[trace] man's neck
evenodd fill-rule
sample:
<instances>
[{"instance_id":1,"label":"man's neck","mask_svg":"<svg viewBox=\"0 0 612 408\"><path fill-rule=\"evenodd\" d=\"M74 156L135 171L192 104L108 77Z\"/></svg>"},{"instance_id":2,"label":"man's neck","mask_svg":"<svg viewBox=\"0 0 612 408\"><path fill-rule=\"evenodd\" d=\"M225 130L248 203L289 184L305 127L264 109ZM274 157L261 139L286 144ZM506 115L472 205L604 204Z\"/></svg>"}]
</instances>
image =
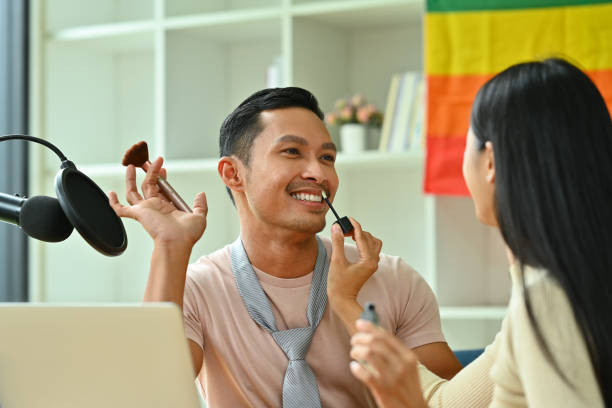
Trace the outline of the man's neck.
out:
<instances>
[{"instance_id":1,"label":"man's neck","mask_svg":"<svg viewBox=\"0 0 612 408\"><path fill-rule=\"evenodd\" d=\"M241 238L247 254L252 265L270 275L281 278L295 278L303 276L313 271L316 262L317 252L317 241L315 235L298 234L288 231L262 231L258 229L246 228L241 228Z\"/></svg>"}]
</instances>

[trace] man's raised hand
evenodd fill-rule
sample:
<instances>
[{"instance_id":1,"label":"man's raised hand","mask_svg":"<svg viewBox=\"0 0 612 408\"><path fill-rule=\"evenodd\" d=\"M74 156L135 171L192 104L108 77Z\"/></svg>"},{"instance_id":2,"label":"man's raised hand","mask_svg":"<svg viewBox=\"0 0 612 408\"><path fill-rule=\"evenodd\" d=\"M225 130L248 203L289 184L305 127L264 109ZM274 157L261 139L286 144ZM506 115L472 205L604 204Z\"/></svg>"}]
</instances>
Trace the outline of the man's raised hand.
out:
<instances>
[{"instance_id":1,"label":"man's raised hand","mask_svg":"<svg viewBox=\"0 0 612 408\"><path fill-rule=\"evenodd\" d=\"M165 177L166 171L162 168L163 158L157 158L151 165L141 186L142 194L140 194L136 185L136 168L131 165L126 168L126 198L129 205L125 206L120 203L116 193L112 191L108 194L110 204L118 216L135 219L139 222L156 242L166 242L181 243L192 246L200 239L206 227L206 217L208 209L205 195L203 192L196 195L193 204L193 213L189 213L178 210L161 192L157 183L157 179L160 175Z\"/></svg>"}]
</instances>

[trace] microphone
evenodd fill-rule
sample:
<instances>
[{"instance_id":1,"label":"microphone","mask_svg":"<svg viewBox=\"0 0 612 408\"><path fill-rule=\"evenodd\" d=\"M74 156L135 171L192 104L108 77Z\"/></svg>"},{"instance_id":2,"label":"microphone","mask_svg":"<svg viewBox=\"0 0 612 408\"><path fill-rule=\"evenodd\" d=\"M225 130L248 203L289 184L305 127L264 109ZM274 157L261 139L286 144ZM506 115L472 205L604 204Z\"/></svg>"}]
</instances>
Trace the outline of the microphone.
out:
<instances>
[{"instance_id":1,"label":"microphone","mask_svg":"<svg viewBox=\"0 0 612 408\"><path fill-rule=\"evenodd\" d=\"M19 226L29 237L48 242L59 242L64 240L70 236L73 230L73 226L64 214L59 202L56 198L45 196L36 196L27 198L0 193L0 220Z\"/></svg>"},{"instance_id":2,"label":"microphone","mask_svg":"<svg viewBox=\"0 0 612 408\"><path fill-rule=\"evenodd\" d=\"M29 199L23 199L4 194L0 198L0 220L12 223L18 223L27 234L35 238L43 240L47 238L62 240L69 236L73 226L94 249L107 256L117 256L124 252L127 246L127 235L123 224L110 205L106 194L88 177L77 169L73 162L68 160L58 148L46 140L26 135L6 135L0 137L0 142L13 139L25 140L42 144L54 151L61 161L61 167L55 179L55 188L57 199L42 196ZM63 219L68 221L71 229L64 238L60 239L66 232L67 227Z\"/></svg>"}]
</instances>

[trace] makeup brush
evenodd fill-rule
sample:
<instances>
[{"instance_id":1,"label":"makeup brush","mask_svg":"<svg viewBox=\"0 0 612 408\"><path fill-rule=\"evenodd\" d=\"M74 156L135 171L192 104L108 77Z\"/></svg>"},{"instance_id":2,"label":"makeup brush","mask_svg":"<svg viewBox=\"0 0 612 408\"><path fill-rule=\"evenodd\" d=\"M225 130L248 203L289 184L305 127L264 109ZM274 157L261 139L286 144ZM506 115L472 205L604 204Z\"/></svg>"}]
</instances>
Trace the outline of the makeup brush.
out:
<instances>
[{"instance_id":1,"label":"makeup brush","mask_svg":"<svg viewBox=\"0 0 612 408\"><path fill-rule=\"evenodd\" d=\"M146 173L152 163L149 161L148 146L144 140L133 145L125 154L122 161L122 165L126 166L131 165L142 168ZM173 203L176 208L185 212L193 212L190 208L180 196L164 178L158 175L157 183L164 196Z\"/></svg>"},{"instance_id":2,"label":"makeup brush","mask_svg":"<svg viewBox=\"0 0 612 408\"><path fill-rule=\"evenodd\" d=\"M353 226L348 217L344 216L345 217L340 217L328 199L326 193L322 191L321 193L322 195L323 200L324 199L335 216L337 220L338 221L334 222L339 224L344 234L347 234L353 231Z\"/></svg>"}]
</instances>

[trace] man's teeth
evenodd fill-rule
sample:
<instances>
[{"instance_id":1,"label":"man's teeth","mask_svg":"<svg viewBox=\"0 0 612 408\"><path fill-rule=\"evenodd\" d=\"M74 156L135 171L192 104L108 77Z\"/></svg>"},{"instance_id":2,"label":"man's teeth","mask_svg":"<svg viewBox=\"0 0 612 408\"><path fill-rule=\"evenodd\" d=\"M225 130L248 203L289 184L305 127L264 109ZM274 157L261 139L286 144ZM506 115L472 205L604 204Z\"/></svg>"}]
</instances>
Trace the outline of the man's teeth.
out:
<instances>
[{"instance_id":1,"label":"man's teeth","mask_svg":"<svg viewBox=\"0 0 612 408\"><path fill-rule=\"evenodd\" d=\"M296 199L304 201L321 202L322 199L320 195L307 194L303 193L299 193L295 194L290 195Z\"/></svg>"}]
</instances>

